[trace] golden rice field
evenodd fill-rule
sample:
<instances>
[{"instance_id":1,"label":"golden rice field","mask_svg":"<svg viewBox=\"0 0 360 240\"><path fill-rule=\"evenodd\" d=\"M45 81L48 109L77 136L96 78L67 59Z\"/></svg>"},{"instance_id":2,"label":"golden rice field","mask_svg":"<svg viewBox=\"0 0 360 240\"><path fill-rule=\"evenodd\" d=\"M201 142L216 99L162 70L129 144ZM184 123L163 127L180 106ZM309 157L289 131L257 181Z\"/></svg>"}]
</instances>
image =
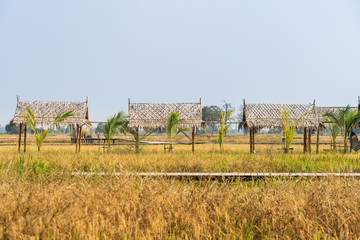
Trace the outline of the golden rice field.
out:
<instances>
[{"instance_id":1,"label":"golden rice field","mask_svg":"<svg viewBox=\"0 0 360 240\"><path fill-rule=\"evenodd\" d=\"M30 145L26 154L17 152L17 146L0 146L0 236L4 239L356 239L360 238L360 183L358 179L332 177L320 179L313 178L283 179L268 178L263 180L243 181L239 180L177 179L142 177L123 175L90 176L72 175L72 172L209 172L360 172L360 161L359 154L353 152L345 155L338 153L325 153L322 149L328 149L329 145L321 145L320 154L302 154L302 145L296 145L293 154L282 154L281 145L257 145L257 154L248 154L249 146L245 144L225 144L225 153L219 154L217 145L208 144L196 145L195 154L191 154L191 145L174 145L174 154L164 153L163 146L145 146L141 154L133 154L127 146L113 146L110 153L104 153L102 146L82 146L81 154L75 154L75 147L70 145L59 146L45 145L39 155L34 145ZM279 136L259 136L258 141L270 141L279 142ZM233 142L236 137L238 142L247 141L247 136L228 136L227 142ZM154 136L153 140L161 141L162 136ZM326 136L322 136L322 141L327 142ZM57 136L50 136L49 142ZM207 136L203 136L201 140L206 141Z\"/></svg>"}]
</instances>

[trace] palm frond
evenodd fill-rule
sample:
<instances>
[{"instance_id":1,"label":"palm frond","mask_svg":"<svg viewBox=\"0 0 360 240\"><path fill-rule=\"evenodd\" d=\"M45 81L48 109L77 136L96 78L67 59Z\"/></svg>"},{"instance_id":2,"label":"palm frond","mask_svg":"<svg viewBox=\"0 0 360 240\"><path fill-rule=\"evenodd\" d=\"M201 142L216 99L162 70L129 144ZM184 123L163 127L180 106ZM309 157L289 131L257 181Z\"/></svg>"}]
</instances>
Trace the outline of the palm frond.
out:
<instances>
[{"instance_id":1,"label":"palm frond","mask_svg":"<svg viewBox=\"0 0 360 240\"><path fill-rule=\"evenodd\" d=\"M58 113L57 116L56 115L54 122L50 125L57 125L64 121L66 119L72 116L74 116L74 111L76 110L71 110L67 112L66 112L62 114L63 113Z\"/></svg>"},{"instance_id":2,"label":"palm frond","mask_svg":"<svg viewBox=\"0 0 360 240\"><path fill-rule=\"evenodd\" d=\"M108 117L106 122L103 126L104 134L104 136L108 144L108 146L110 146L110 142L113 137L121 131L126 132L126 126L128 122L127 118L129 117L122 111L121 111L112 116Z\"/></svg>"},{"instance_id":3,"label":"palm frond","mask_svg":"<svg viewBox=\"0 0 360 240\"><path fill-rule=\"evenodd\" d=\"M226 123L231 116L234 111L233 109L230 110L224 114L223 110L224 109L220 108L221 119L221 123L219 131L219 136L217 137L217 141L219 144L221 153L223 150L223 138L226 133L228 130L230 126L231 125L227 125Z\"/></svg>"},{"instance_id":4,"label":"palm frond","mask_svg":"<svg viewBox=\"0 0 360 240\"><path fill-rule=\"evenodd\" d=\"M166 131L168 135L169 143L171 143L174 135L176 136L176 135L182 131L177 131L178 127L178 125L182 123L184 120L185 119L181 119L179 115L176 111L172 111L170 115L167 120Z\"/></svg>"}]
</instances>

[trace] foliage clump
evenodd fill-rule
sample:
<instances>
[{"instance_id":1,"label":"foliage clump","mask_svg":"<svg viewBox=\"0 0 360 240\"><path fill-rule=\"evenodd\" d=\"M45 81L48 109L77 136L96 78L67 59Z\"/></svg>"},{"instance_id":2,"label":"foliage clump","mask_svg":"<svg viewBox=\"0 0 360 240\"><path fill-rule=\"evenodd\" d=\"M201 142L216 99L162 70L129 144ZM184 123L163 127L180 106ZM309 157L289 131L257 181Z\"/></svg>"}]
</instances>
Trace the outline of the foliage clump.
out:
<instances>
[{"instance_id":1,"label":"foliage clump","mask_svg":"<svg viewBox=\"0 0 360 240\"><path fill-rule=\"evenodd\" d=\"M344 153L348 152L347 151L347 140L350 136L351 133L353 129L360 121L360 111L352 111L350 105L346 105L348 106L343 110L339 108L338 110L337 108L337 112L333 113L330 112L323 115L332 121L333 126L335 126L342 131L344 136L343 140L344 148Z\"/></svg>"}]
</instances>

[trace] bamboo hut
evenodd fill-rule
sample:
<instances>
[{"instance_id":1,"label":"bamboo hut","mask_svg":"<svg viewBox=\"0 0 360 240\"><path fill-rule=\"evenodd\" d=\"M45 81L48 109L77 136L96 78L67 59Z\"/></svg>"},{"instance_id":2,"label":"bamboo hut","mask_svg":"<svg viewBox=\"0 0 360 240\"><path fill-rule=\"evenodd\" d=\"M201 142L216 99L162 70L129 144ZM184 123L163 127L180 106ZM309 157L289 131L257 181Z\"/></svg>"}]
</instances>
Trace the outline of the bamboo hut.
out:
<instances>
[{"instance_id":1,"label":"bamboo hut","mask_svg":"<svg viewBox=\"0 0 360 240\"><path fill-rule=\"evenodd\" d=\"M74 115L64 120L61 124L68 125L76 125L76 152L80 152L81 148L81 141L82 127L84 126L91 127L91 124L89 120L88 103L88 97L85 102L43 101L20 101L18 96L17 98L17 105L14 116L12 122L15 124L19 125L19 144L18 149L20 152L21 144L21 137L22 127L24 127L24 152L26 152L26 121L22 114L27 112L25 107L29 107L34 114L36 120L36 124L47 125L51 124L54 121L57 114L61 113L61 114L69 111L74 110Z\"/></svg>"},{"instance_id":2,"label":"bamboo hut","mask_svg":"<svg viewBox=\"0 0 360 240\"><path fill-rule=\"evenodd\" d=\"M165 129L167 124L167 120L173 110L178 113L180 118L185 120L178 127L184 128L188 128L192 130L192 135L191 139L192 145L192 152L194 152L195 138L195 129L201 126L202 122L202 105L201 100L197 103L131 103L129 98L128 106L129 120L129 127L134 128L137 132L140 129L148 128L159 129Z\"/></svg>"},{"instance_id":3,"label":"bamboo hut","mask_svg":"<svg viewBox=\"0 0 360 240\"><path fill-rule=\"evenodd\" d=\"M255 148L255 132L263 128L283 128L283 120L281 115L281 111L284 107L288 110L290 117L290 121L294 124L298 121L298 128L304 128L304 152L311 151L311 130L318 127L318 122L317 113L314 111L315 107L315 102L312 104L246 104L244 99L242 120L240 124L239 123L239 128L249 129L250 133L250 152L254 154Z\"/></svg>"}]
</instances>

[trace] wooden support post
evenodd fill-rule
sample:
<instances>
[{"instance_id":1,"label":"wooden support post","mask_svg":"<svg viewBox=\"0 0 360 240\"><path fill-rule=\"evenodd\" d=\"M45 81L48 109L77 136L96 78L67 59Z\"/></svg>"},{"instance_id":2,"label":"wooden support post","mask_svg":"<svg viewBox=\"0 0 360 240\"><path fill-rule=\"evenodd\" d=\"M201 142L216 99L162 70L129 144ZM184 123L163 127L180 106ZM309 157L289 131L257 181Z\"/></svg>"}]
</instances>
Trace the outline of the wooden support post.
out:
<instances>
[{"instance_id":1,"label":"wooden support post","mask_svg":"<svg viewBox=\"0 0 360 240\"><path fill-rule=\"evenodd\" d=\"M319 137L321 128L319 125L317 128L317 133L316 148L316 152L318 155L319 151Z\"/></svg>"},{"instance_id":2,"label":"wooden support post","mask_svg":"<svg viewBox=\"0 0 360 240\"><path fill-rule=\"evenodd\" d=\"M252 138L253 136L252 144L253 142L253 148L252 146L253 152L254 154L255 150L255 128L253 128L253 134Z\"/></svg>"},{"instance_id":3,"label":"wooden support post","mask_svg":"<svg viewBox=\"0 0 360 240\"><path fill-rule=\"evenodd\" d=\"M21 135L22 127L22 123L20 123L19 128L19 133L18 146L18 150L20 153L21 145Z\"/></svg>"},{"instance_id":4,"label":"wooden support post","mask_svg":"<svg viewBox=\"0 0 360 240\"><path fill-rule=\"evenodd\" d=\"M24 127L24 154L26 151L27 137L27 125L25 122Z\"/></svg>"},{"instance_id":5,"label":"wooden support post","mask_svg":"<svg viewBox=\"0 0 360 240\"><path fill-rule=\"evenodd\" d=\"M254 153L253 152L252 146L253 148L252 139L252 128L249 129L250 143L250 153Z\"/></svg>"},{"instance_id":6,"label":"wooden support post","mask_svg":"<svg viewBox=\"0 0 360 240\"><path fill-rule=\"evenodd\" d=\"M79 148L78 146L79 154L81 150L82 136L82 126L80 126L79 129Z\"/></svg>"},{"instance_id":7,"label":"wooden support post","mask_svg":"<svg viewBox=\"0 0 360 240\"><path fill-rule=\"evenodd\" d=\"M70 126L71 133L72 137L71 136L72 142L72 143L76 143L76 136L77 134L76 125L74 124Z\"/></svg>"},{"instance_id":8,"label":"wooden support post","mask_svg":"<svg viewBox=\"0 0 360 240\"><path fill-rule=\"evenodd\" d=\"M311 152L311 138L312 128L309 128L308 133L308 148L310 154Z\"/></svg>"},{"instance_id":9,"label":"wooden support post","mask_svg":"<svg viewBox=\"0 0 360 240\"><path fill-rule=\"evenodd\" d=\"M253 128L251 128L249 129L250 133L250 153L254 153L255 149L255 129Z\"/></svg>"},{"instance_id":10,"label":"wooden support post","mask_svg":"<svg viewBox=\"0 0 360 240\"><path fill-rule=\"evenodd\" d=\"M249 136L250 134L249 140L250 152L251 154L251 147L252 149L251 142L251 131L249 128Z\"/></svg>"},{"instance_id":11,"label":"wooden support post","mask_svg":"<svg viewBox=\"0 0 360 240\"><path fill-rule=\"evenodd\" d=\"M76 125L76 140L75 138L76 144L76 154L78 151L78 141L79 131L79 127L77 123Z\"/></svg>"},{"instance_id":12,"label":"wooden support post","mask_svg":"<svg viewBox=\"0 0 360 240\"><path fill-rule=\"evenodd\" d=\"M195 127L193 127L192 130L192 153L194 153L195 149Z\"/></svg>"},{"instance_id":13,"label":"wooden support post","mask_svg":"<svg viewBox=\"0 0 360 240\"><path fill-rule=\"evenodd\" d=\"M308 152L307 151L307 128L304 128L304 144L303 142L304 148L304 153Z\"/></svg>"},{"instance_id":14,"label":"wooden support post","mask_svg":"<svg viewBox=\"0 0 360 240\"><path fill-rule=\"evenodd\" d=\"M252 153L254 153L254 129L252 129L251 133L252 132L251 137L252 141L251 139L252 147Z\"/></svg>"}]
</instances>

